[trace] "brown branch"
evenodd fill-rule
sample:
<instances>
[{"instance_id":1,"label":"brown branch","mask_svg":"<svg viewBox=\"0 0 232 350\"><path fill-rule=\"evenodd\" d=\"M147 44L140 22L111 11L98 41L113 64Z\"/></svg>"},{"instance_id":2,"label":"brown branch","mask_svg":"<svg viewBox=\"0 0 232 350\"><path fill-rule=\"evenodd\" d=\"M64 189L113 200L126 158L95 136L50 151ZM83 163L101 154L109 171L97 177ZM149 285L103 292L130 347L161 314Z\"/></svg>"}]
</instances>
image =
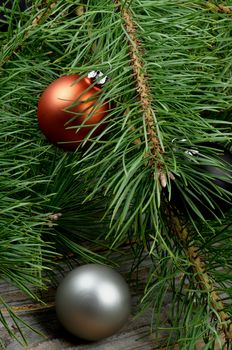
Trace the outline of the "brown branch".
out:
<instances>
[{"instance_id":1,"label":"brown branch","mask_svg":"<svg viewBox=\"0 0 232 350\"><path fill-rule=\"evenodd\" d=\"M218 8L218 12L228 14L232 14L232 8L225 7L225 6L221 4L217 6Z\"/></svg>"},{"instance_id":2,"label":"brown branch","mask_svg":"<svg viewBox=\"0 0 232 350\"><path fill-rule=\"evenodd\" d=\"M163 185L165 182L165 174L162 173L162 165L158 159L159 155L163 152L157 135L155 130L155 126L153 116L153 110L151 104L152 99L142 59L141 60L142 55L141 44L136 35L136 28L132 16L126 7L122 7L120 0L115 0L115 3L121 13L125 23L125 28L129 38L129 50L131 58L131 63L135 78L141 106L146 120L148 140L149 140L150 152L152 156L150 163L153 167L155 159L158 164L159 177ZM175 216L173 212L169 212L169 216L172 230L178 238L184 248L185 253L192 265L194 271L199 282L200 288L208 293L212 302L213 307L219 315L221 320L221 327L227 340L232 339L232 326L230 317L224 310L224 305L218 293L214 289L213 282L206 271L204 262L199 255L197 247L187 245L188 239L188 233L187 229L183 227L181 220ZM222 5L217 6L218 12L230 13L231 9L226 8Z\"/></svg>"},{"instance_id":3,"label":"brown branch","mask_svg":"<svg viewBox=\"0 0 232 350\"><path fill-rule=\"evenodd\" d=\"M154 167L155 161L157 162L158 176L160 180L162 186L165 187L166 181L166 175L162 171L162 165L159 159L159 154L164 153L160 143L159 139L157 135L153 116L154 112L151 103L152 99L143 62L141 58L142 54L141 44L137 37L136 32L136 28L131 14L127 8L122 6L120 0L115 0L115 4L120 11L124 20L125 24L125 29L128 35L129 39L129 51L131 59L131 64L133 71L137 87L137 91L139 95L140 104L144 114L147 128L147 133L151 158L149 162L150 166Z\"/></svg>"},{"instance_id":4,"label":"brown branch","mask_svg":"<svg viewBox=\"0 0 232 350\"><path fill-rule=\"evenodd\" d=\"M167 209L167 217L169 218L170 226L172 231L176 236L179 240L182 245L186 255L192 266L192 268L195 273L200 286L201 290L205 291L209 294L213 307L220 317L221 321L221 329L224 333L226 341L232 340L232 326L231 317L224 310L224 305L219 294L215 290L213 281L210 276L206 271L206 267L205 263L198 253L198 248L195 246L190 246L188 243L188 231L186 227L183 223L181 219L175 215L171 209Z\"/></svg>"},{"instance_id":5,"label":"brown branch","mask_svg":"<svg viewBox=\"0 0 232 350\"><path fill-rule=\"evenodd\" d=\"M222 4L217 5L213 3L212 3L209 1L206 2L206 7L212 11L213 12L217 13L232 14L232 8L226 7Z\"/></svg>"},{"instance_id":6,"label":"brown branch","mask_svg":"<svg viewBox=\"0 0 232 350\"><path fill-rule=\"evenodd\" d=\"M50 13L55 7L58 0L54 1L43 11L43 13L34 18L34 20L32 22L32 26L35 27L39 24L40 24L41 20L45 17L44 16L51 14Z\"/></svg>"},{"instance_id":7,"label":"brown branch","mask_svg":"<svg viewBox=\"0 0 232 350\"><path fill-rule=\"evenodd\" d=\"M47 225L50 227L54 227L52 226L56 225L55 221L59 220L62 215L61 213L53 213L48 215L48 220Z\"/></svg>"},{"instance_id":8,"label":"brown branch","mask_svg":"<svg viewBox=\"0 0 232 350\"><path fill-rule=\"evenodd\" d=\"M51 302L47 303L40 303L28 304L20 306L11 306L10 309L14 312L18 314L21 313L39 311L45 311L47 310L55 307L55 302ZM3 315L8 315L9 313L7 309L8 308L2 308L0 311Z\"/></svg>"}]
</instances>

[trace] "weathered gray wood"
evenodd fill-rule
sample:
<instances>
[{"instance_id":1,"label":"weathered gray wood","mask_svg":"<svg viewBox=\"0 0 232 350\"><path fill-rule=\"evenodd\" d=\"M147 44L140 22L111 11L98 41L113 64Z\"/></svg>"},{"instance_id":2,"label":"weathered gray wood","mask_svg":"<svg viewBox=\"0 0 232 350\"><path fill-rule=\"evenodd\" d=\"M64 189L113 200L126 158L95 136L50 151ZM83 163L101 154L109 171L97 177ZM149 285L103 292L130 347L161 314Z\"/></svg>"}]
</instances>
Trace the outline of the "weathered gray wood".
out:
<instances>
[{"instance_id":1,"label":"weathered gray wood","mask_svg":"<svg viewBox=\"0 0 232 350\"><path fill-rule=\"evenodd\" d=\"M54 305L55 289L52 285L48 289L41 297L48 304L45 306L34 303L24 294L10 284L3 281L0 284L0 294L6 302L10 303L18 314L32 327L43 333L43 335L35 333L25 328L25 333L29 346L21 346L9 336L2 325L0 325L0 334L7 350L60 350L62 349L73 350L148 350L161 349L165 342L165 334L157 338L150 334L151 311L147 310L142 316L137 319L130 318L124 328L114 335L99 342L90 343L69 335L59 323L56 317ZM143 287L150 264L150 260L146 259L137 272L132 275L131 286L133 305L132 314L135 313L136 305L138 301L138 295L142 294ZM125 274L129 271L131 260L128 264L128 256L123 255L120 259L120 273ZM16 335L20 335L17 329L9 318L9 324ZM57 274L57 279L62 279L61 275ZM139 283L137 283L137 276L139 276ZM165 309L163 316L165 319Z\"/></svg>"},{"instance_id":2,"label":"weathered gray wood","mask_svg":"<svg viewBox=\"0 0 232 350\"><path fill-rule=\"evenodd\" d=\"M58 322L53 309L46 312L33 313L24 317L26 321L44 333L44 338L32 332L27 332L27 339L31 345L27 347L22 347L15 341L11 340L5 349L10 350L28 349L33 350L45 350L49 349L54 350L64 349L81 350L90 350L94 349L99 350L132 350L145 350L160 349L164 342L164 338L156 339L149 335L150 311L147 312L137 320L130 319L124 328L116 334L99 342L89 343L74 337L67 333Z\"/></svg>"}]
</instances>

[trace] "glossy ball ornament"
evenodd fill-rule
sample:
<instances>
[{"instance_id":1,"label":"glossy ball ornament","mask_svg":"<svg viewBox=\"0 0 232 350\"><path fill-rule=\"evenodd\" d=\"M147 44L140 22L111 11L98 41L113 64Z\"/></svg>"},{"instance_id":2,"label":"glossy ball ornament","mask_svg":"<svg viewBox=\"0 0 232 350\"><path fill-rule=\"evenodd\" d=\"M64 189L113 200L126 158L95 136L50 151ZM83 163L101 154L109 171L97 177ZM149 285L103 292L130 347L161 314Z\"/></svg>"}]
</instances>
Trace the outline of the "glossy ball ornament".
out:
<instances>
[{"instance_id":1,"label":"glossy ball ornament","mask_svg":"<svg viewBox=\"0 0 232 350\"><path fill-rule=\"evenodd\" d=\"M58 318L65 328L74 335L87 340L95 341L110 336L119 330L124 324L128 318L130 311L131 302L129 289L127 284L120 274L115 271L111 268L97 264L88 264L76 268L69 273L62 281L58 288L56 296L56 310Z\"/></svg>"},{"instance_id":2,"label":"glossy ball ornament","mask_svg":"<svg viewBox=\"0 0 232 350\"><path fill-rule=\"evenodd\" d=\"M186 153L191 156L188 158L193 169L198 177L198 181L201 181L201 174L207 174L210 179L211 177L211 182L204 181L204 192L208 191L207 197L212 201L214 207L210 206L206 199L200 196L197 188L194 188L191 182L186 188L177 177L172 184L172 202L180 211L189 211L191 215L195 216L191 207L181 193L180 188L182 188L184 192L187 192L192 201L204 217L206 219L211 219L216 216L219 217L231 208L231 200L228 196L232 195L232 154L221 146L215 143L206 143L198 145L195 149L186 151ZM219 194L215 188L215 185L222 189L227 191L227 194ZM208 154L206 158L206 152L203 151L209 148L214 150L214 154ZM194 163L196 159L198 163ZM219 167L219 161L221 165Z\"/></svg>"},{"instance_id":3,"label":"glossy ball ornament","mask_svg":"<svg viewBox=\"0 0 232 350\"><path fill-rule=\"evenodd\" d=\"M90 137L97 135L106 127L106 123L102 123L97 126L107 114L109 109L109 103L106 101L99 102L98 100L101 89L100 85L94 83L93 79L89 77L81 77L77 74L65 75L52 82L45 90L42 94L39 100L37 114L40 128L49 141L58 145L67 150L75 150L80 143L87 135L91 131L93 132Z\"/></svg>"}]
</instances>

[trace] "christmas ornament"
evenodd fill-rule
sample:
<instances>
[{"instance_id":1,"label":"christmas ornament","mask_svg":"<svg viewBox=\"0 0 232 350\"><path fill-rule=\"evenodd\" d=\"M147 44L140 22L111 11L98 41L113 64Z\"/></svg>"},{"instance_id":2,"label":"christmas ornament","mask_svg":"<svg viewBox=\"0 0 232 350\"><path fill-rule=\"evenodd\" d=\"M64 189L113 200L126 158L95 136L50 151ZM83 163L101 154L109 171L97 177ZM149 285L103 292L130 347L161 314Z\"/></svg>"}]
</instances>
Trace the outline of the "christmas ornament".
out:
<instances>
[{"instance_id":1,"label":"christmas ornament","mask_svg":"<svg viewBox=\"0 0 232 350\"><path fill-rule=\"evenodd\" d=\"M58 288L56 296L56 310L59 320L68 331L77 336L87 340L99 340L113 334L121 328L128 318L130 311L130 295L128 286L122 277L115 271L111 268L97 264L88 264L76 268L67 275L61 283Z\"/></svg>"},{"instance_id":2,"label":"christmas ornament","mask_svg":"<svg viewBox=\"0 0 232 350\"><path fill-rule=\"evenodd\" d=\"M0 31L6 31L8 30L8 26L7 22L6 15L10 15L13 8L17 10L24 11L31 5L31 1L29 0L20 0L16 2L13 0L0 0ZM14 6L14 3L18 4L16 5L18 6ZM15 20L15 16L14 14L14 18Z\"/></svg>"},{"instance_id":3,"label":"christmas ornament","mask_svg":"<svg viewBox=\"0 0 232 350\"><path fill-rule=\"evenodd\" d=\"M213 183L226 190L232 193L232 154L228 151L216 144L207 144L207 146L218 150L218 158L222 163L222 167L218 166L214 164L204 164L201 166L204 171L212 175L213 177ZM206 146L206 144L203 145Z\"/></svg>"},{"instance_id":4,"label":"christmas ornament","mask_svg":"<svg viewBox=\"0 0 232 350\"><path fill-rule=\"evenodd\" d=\"M213 217L221 215L231 208L231 200L228 196L232 195L232 154L216 143L205 143L190 149L185 150L185 155L187 155L193 169L201 178L201 174L207 174L209 179L211 177L211 182L205 180L204 186L208 192L208 197L214 206L212 208L205 198L199 197L199 193L190 182L187 186L182 184L177 176L172 185L172 196L173 202L178 209L189 211L192 215L192 207L186 200L181 192L181 188L188 196L206 219L212 219ZM203 154L204 148L211 148L216 153L209 155ZM215 185L229 193L227 194L219 193L215 188Z\"/></svg>"},{"instance_id":5,"label":"christmas ornament","mask_svg":"<svg viewBox=\"0 0 232 350\"><path fill-rule=\"evenodd\" d=\"M77 74L62 76L50 84L44 91L39 100L37 113L40 128L49 141L58 145L67 150L75 150L80 143L87 135L92 130L91 137L97 135L106 127L106 123L99 124L107 114L109 110L109 105L108 101L99 102L98 99L101 92L101 85L107 80L100 71L90 73L85 77L81 77Z\"/></svg>"}]
</instances>

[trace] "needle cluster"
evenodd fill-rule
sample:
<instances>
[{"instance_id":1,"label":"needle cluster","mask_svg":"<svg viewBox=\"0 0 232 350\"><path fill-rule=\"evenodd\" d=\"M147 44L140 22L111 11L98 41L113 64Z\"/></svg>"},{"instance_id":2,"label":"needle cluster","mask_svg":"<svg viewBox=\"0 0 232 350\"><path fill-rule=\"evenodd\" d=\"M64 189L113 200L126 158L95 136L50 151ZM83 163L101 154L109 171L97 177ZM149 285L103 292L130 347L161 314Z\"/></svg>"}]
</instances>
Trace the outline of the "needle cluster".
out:
<instances>
[{"instance_id":1,"label":"needle cluster","mask_svg":"<svg viewBox=\"0 0 232 350\"><path fill-rule=\"evenodd\" d=\"M0 276L12 282L33 298L38 298L35 290L46 287L46 270L53 269L57 256L65 257L71 250L79 262L110 262L98 250L102 247L108 252L130 242L137 266L146 255L151 260L151 267L141 303L141 312L149 305L153 311L152 330L158 333L164 330L169 334L167 342L171 347L177 341L181 349L194 349L199 339L203 339L203 349L230 349L232 312L231 304L232 292L231 229L232 211L227 211L222 218L215 215L212 220L206 219L189 195L188 185L195 189L198 198L208 198L207 204L213 210L215 205L207 187L213 180L210 174L195 171L198 160L187 151L201 144L215 142L230 150L232 133L231 128L232 57L231 42L232 18L230 1L176 0L136 0L130 1L116 0L52 1L32 0L23 12L18 1L12 0L12 9L5 9L4 2L0 2L0 12L4 11L0 42L0 181L1 192L0 211ZM93 138L90 134L74 153L67 153L48 143L38 128L36 110L39 97L48 84L61 75L77 73L85 75L94 70L99 70L109 77L103 88L98 102L109 100L111 108L105 120L107 126L102 133ZM182 194L195 215L176 209L172 202L174 198L173 185L176 178L183 183ZM161 322L161 311L167 295L171 295L171 302L167 310L168 325ZM215 191L228 202L232 196L214 184ZM216 152L204 146L206 162L211 162ZM0 320L9 331L4 315L0 312ZM11 316L18 325L18 316L11 312ZM7 304L0 299L5 309Z\"/></svg>"}]
</instances>

